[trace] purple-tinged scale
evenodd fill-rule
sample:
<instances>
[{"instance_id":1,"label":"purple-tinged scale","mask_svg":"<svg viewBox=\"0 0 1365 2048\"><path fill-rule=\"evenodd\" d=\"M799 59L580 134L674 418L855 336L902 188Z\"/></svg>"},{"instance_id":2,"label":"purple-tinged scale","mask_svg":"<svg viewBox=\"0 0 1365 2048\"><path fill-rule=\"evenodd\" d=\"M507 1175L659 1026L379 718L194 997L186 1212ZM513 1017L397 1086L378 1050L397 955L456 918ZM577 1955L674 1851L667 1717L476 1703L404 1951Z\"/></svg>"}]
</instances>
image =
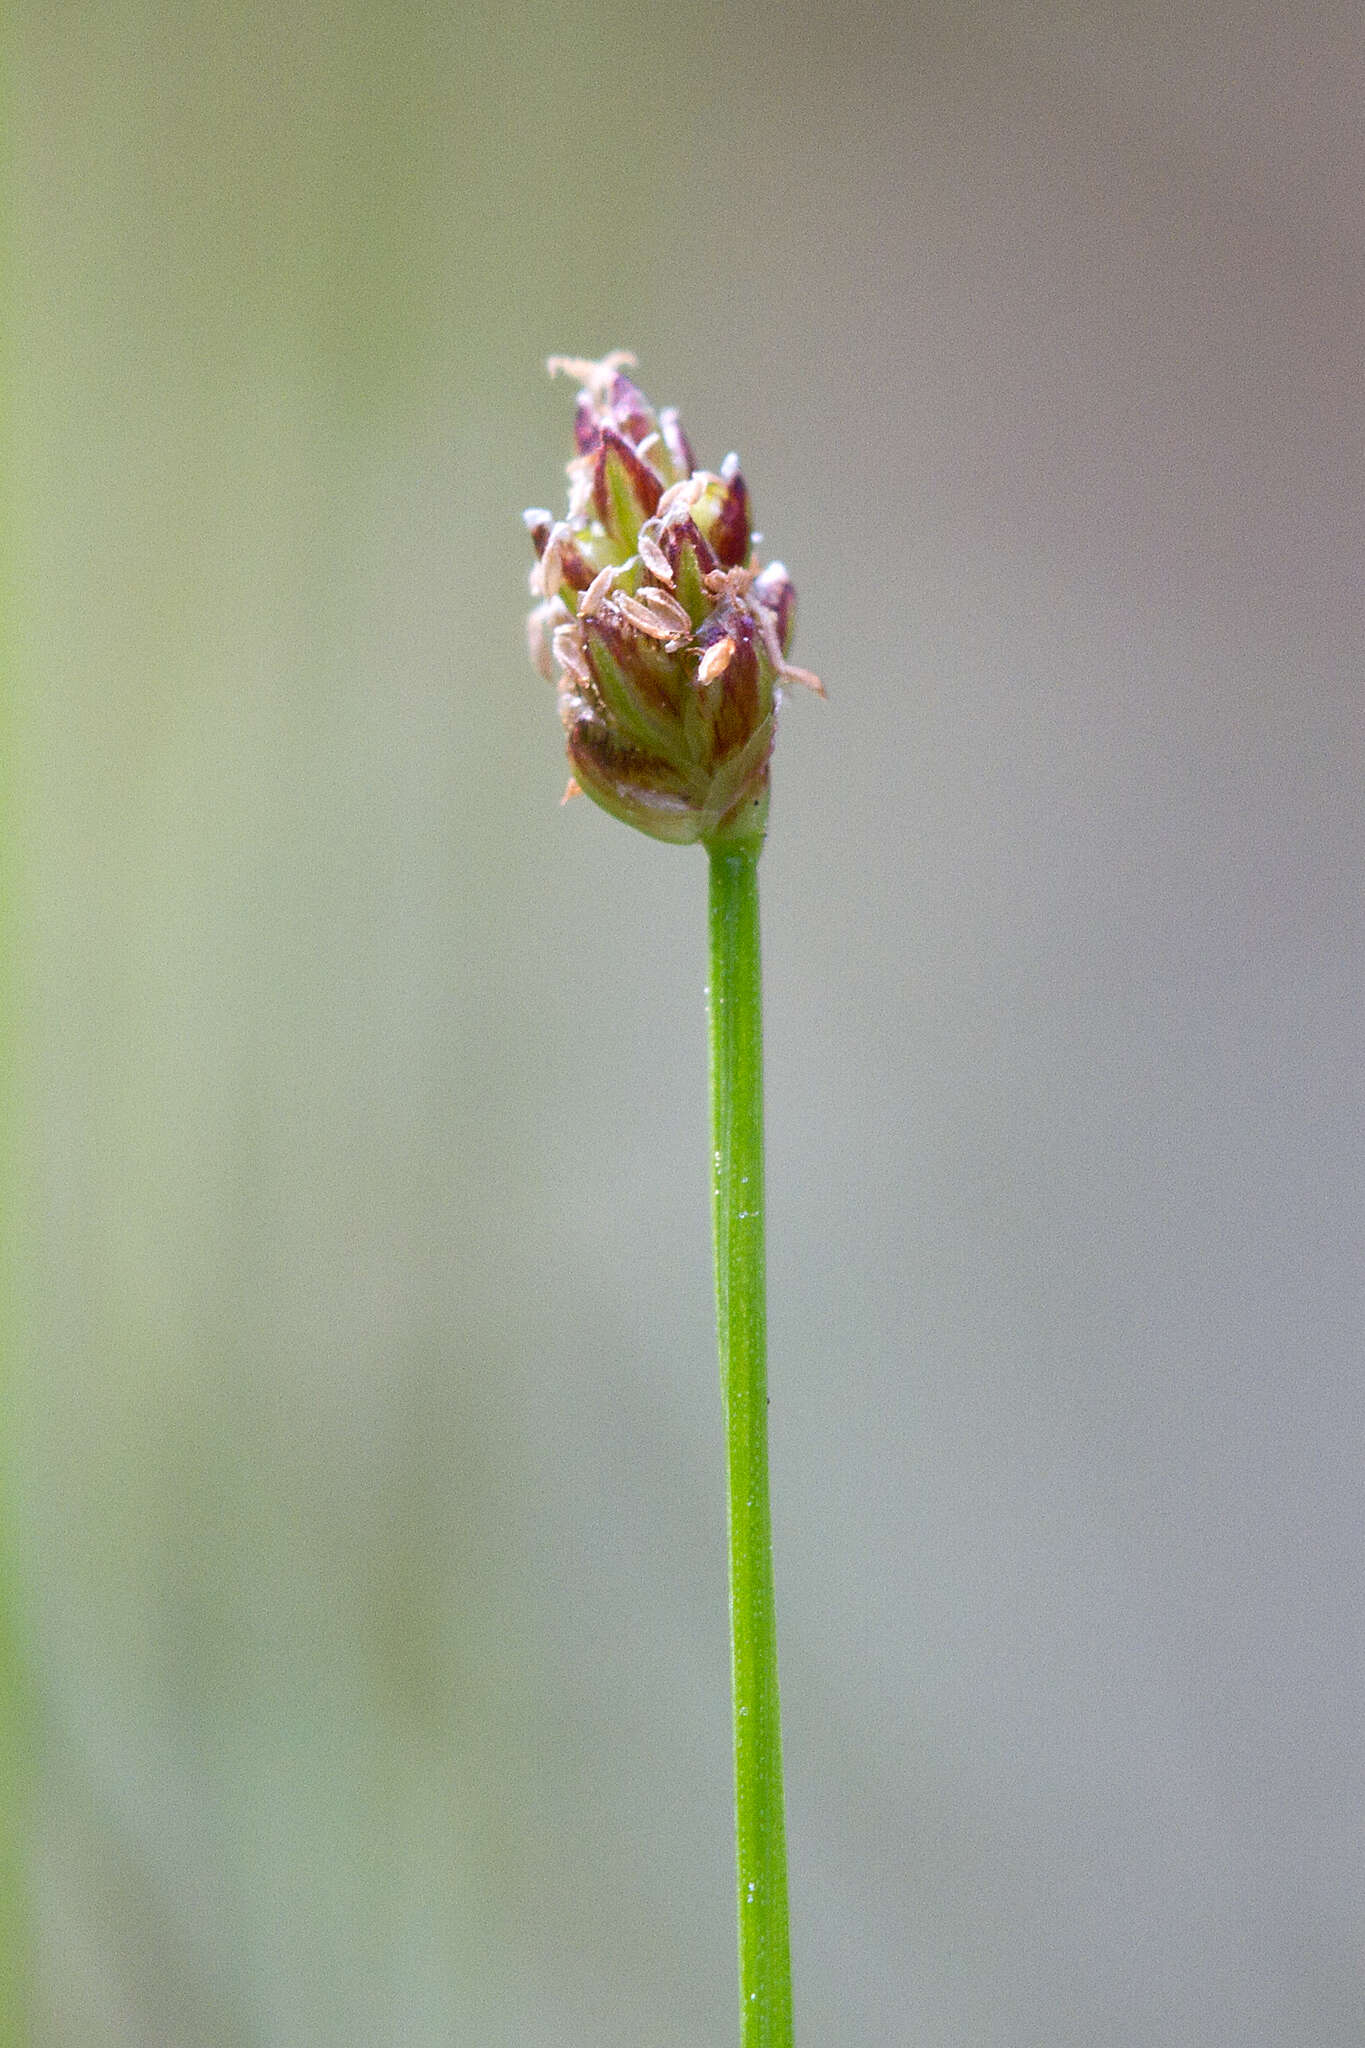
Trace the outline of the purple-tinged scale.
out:
<instances>
[{"instance_id":1,"label":"purple-tinged scale","mask_svg":"<svg viewBox=\"0 0 1365 2048\"><path fill-rule=\"evenodd\" d=\"M796 596L795 590L784 564L775 560L762 570L756 577L752 587L754 597L773 615L779 644L784 655L791 641L795 618Z\"/></svg>"},{"instance_id":2,"label":"purple-tinged scale","mask_svg":"<svg viewBox=\"0 0 1365 2048\"><path fill-rule=\"evenodd\" d=\"M749 553L749 510L747 489L735 458L727 458L727 464L733 465L723 477L724 488L710 528L711 543L722 565L729 567L739 566L746 561Z\"/></svg>"},{"instance_id":3,"label":"purple-tinged scale","mask_svg":"<svg viewBox=\"0 0 1365 2048\"><path fill-rule=\"evenodd\" d=\"M594 459L593 501L599 518L618 544L632 545L640 524L656 514L662 490L661 480L649 464L641 460L634 447L613 426L603 425Z\"/></svg>"},{"instance_id":4,"label":"purple-tinged scale","mask_svg":"<svg viewBox=\"0 0 1365 2048\"><path fill-rule=\"evenodd\" d=\"M607 403L613 421L623 434L633 442L637 442L657 429L655 415L644 396L629 378L618 370L611 385Z\"/></svg>"},{"instance_id":5,"label":"purple-tinged scale","mask_svg":"<svg viewBox=\"0 0 1365 2048\"><path fill-rule=\"evenodd\" d=\"M555 522L553 513L543 508L530 508L523 513L523 521L530 535L538 557L543 554L545 546Z\"/></svg>"},{"instance_id":6,"label":"purple-tinged scale","mask_svg":"<svg viewBox=\"0 0 1365 2048\"><path fill-rule=\"evenodd\" d=\"M600 435L596 410L589 395L583 391L576 402L574 418L574 438L578 453L585 456L590 455L595 451Z\"/></svg>"}]
</instances>

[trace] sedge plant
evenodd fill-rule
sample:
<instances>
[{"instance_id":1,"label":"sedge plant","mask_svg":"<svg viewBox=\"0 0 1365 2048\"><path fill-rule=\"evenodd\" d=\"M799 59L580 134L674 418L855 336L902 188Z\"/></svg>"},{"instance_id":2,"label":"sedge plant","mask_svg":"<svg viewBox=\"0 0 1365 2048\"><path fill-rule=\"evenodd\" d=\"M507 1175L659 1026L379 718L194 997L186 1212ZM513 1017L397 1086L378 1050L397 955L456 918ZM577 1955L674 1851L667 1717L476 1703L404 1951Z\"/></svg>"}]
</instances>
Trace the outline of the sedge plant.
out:
<instances>
[{"instance_id":1,"label":"sedge plant","mask_svg":"<svg viewBox=\"0 0 1365 2048\"><path fill-rule=\"evenodd\" d=\"M709 860L709 1044L715 1292L726 1445L741 2048L792 2048L793 2028L781 1742L768 1469L761 994L758 876L769 802L769 772L782 685L795 682L822 693L818 678L788 662L795 610L795 590L781 562L761 566L755 553L747 489L734 454L715 473L698 466L675 411L655 411L625 372L635 359L620 351L598 362L552 357L548 368L579 380L566 518L536 509L524 515L536 550L529 635L532 660L556 690L571 771L567 795L585 793L611 815L659 840L704 846Z\"/></svg>"}]
</instances>

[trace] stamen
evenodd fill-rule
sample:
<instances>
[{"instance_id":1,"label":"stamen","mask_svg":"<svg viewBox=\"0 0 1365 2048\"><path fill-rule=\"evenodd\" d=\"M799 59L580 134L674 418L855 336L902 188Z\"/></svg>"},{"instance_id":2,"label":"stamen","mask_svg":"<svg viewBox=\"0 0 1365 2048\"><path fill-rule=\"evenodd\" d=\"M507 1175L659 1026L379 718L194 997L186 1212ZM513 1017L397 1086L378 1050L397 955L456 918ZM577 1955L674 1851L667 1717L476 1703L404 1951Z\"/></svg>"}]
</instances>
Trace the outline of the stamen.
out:
<instances>
[{"instance_id":1,"label":"stamen","mask_svg":"<svg viewBox=\"0 0 1365 2048\"><path fill-rule=\"evenodd\" d=\"M820 697L825 698L827 694L819 677L812 672L789 664L784 661L780 667L779 672L785 680L796 683L809 689Z\"/></svg>"},{"instance_id":2,"label":"stamen","mask_svg":"<svg viewBox=\"0 0 1365 2048\"><path fill-rule=\"evenodd\" d=\"M617 571L614 565L609 565L598 572L579 600L578 615L580 620L591 619L600 609L610 590Z\"/></svg>"},{"instance_id":3,"label":"stamen","mask_svg":"<svg viewBox=\"0 0 1365 2048\"><path fill-rule=\"evenodd\" d=\"M698 668L698 683L708 684L724 673L733 659L736 651L733 638L727 635L707 649Z\"/></svg>"},{"instance_id":4,"label":"stamen","mask_svg":"<svg viewBox=\"0 0 1365 2048\"><path fill-rule=\"evenodd\" d=\"M643 527L639 534L637 543L640 556L651 572L663 582L672 585L674 581L674 570L657 539Z\"/></svg>"},{"instance_id":5,"label":"stamen","mask_svg":"<svg viewBox=\"0 0 1365 2048\"><path fill-rule=\"evenodd\" d=\"M660 497L657 513L661 518L680 506L688 510L703 495L706 487L702 474L698 472L667 488Z\"/></svg>"},{"instance_id":6,"label":"stamen","mask_svg":"<svg viewBox=\"0 0 1365 2048\"><path fill-rule=\"evenodd\" d=\"M749 615L754 618L763 638L765 647L776 671L784 679L807 688L823 698L827 695L818 676L812 672L788 663L782 653L774 615L761 603L748 605Z\"/></svg>"},{"instance_id":7,"label":"stamen","mask_svg":"<svg viewBox=\"0 0 1365 2048\"><path fill-rule=\"evenodd\" d=\"M527 644L532 664L548 683L556 681L556 670L552 649L552 638L555 627L566 615L562 600L556 600L536 606L529 614L527 620Z\"/></svg>"},{"instance_id":8,"label":"stamen","mask_svg":"<svg viewBox=\"0 0 1365 2048\"><path fill-rule=\"evenodd\" d=\"M677 468L686 475L690 473L694 466L692 451L681 426L676 408L665 408L659 413L660 428L670 454Z\"/></svg>"},{"instance_id":9,"label":"stamen","mask_svg":"<svg viewBox=\"0 0 1365 2048\"><path fill-rule=\"evenodd\" d=\"M552 640L553 651L556 659L582 682L587 683L591 681L591 670L581 636L581 630L575 621L555 629Z\"/></svg>"},{"instance_id":10,"label":"stamen","mask_svg":"<svg viewBox=\"0 0 1365 2048\"><path fill-rule=\"evenodd\" d=\"M754 580L755 572L750 568L737 567L729 569L718 569L708 572L704 579L704 585L708 592L716 596L727 594L738 599L745 599Z\"/></svg>"},{"instance_id":11,"label":"stamen","mask_svg":"<svg viewBox=\"0 0 1365 2048\"><path fill-rule=\"evenodd\" d=\"M621 614L639 631L652 638L662 641L667 641L675 637L675 627L660 618L642 601L624 594L617 594L614 601Z\"/></svg>"},{"instance_id":12,"label":"stamen","mask_svg":"<svg viewBox=\"0 0 1365 2048\"><path fill-rule=\"evenodd\" d=\"M617 349L599 361L555 355L548 357L546 367L550 375L564 374L574 377L598 398L609 387L618 370L624 367L636 367L637 360L631 352Z\"/></svg>"},{"instance_id":13,"label":"stamen","mask_svg":"<svg viewBox=\"0 0 1365 2048\"><path fill-rule=\"evenodd\" d=\"M650 610L667 626L674 637L690 638L692 629L690 617L679 601L666 591L647 585L638 594L636 601Z\"/></svg>"},{"instance_id":14,"label":"stamen","mask_svg":"<svg viewBox=\"0 0 1365 2048\"><path fill-rule=\"evenodd\" d=\"M562 540L560 531L557 527L551 534L538 565L542 594L548 598L554 596L563 580L562 563Z\"/></svg>"}]
</instances>

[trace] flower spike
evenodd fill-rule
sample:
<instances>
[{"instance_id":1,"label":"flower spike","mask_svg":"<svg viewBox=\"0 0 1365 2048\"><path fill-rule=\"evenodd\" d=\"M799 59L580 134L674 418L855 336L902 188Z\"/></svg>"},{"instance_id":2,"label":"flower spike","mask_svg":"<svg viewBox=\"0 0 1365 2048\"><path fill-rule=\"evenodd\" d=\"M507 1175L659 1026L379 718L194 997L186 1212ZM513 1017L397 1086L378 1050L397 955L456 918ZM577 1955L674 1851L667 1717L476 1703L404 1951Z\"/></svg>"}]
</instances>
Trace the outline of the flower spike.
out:
<instances>
[{"instance_id":1,"label":"flower spike","mask_svg":"<svg viewBox=\"0 0 1365 2048\"><path fill-rule=\"evenodd\" d=\"M538 508L524 515L537 557L530 585L539 602L527 625L533 664L556 685L573 776L569 793L585 792L611 814L664 841L710 845L761 840L766 821L775 720L783 681L799 682L823 695L818 679L788 662L796 594L781 562L759 569L746 485L736 455L727 456L718 473L699 469L675 410L654 408L625 373L636 361L627 351L614 351L598 362L553 355L546 368L578 379L568 517L561 520Z\"/></svg>"}]
</instances>

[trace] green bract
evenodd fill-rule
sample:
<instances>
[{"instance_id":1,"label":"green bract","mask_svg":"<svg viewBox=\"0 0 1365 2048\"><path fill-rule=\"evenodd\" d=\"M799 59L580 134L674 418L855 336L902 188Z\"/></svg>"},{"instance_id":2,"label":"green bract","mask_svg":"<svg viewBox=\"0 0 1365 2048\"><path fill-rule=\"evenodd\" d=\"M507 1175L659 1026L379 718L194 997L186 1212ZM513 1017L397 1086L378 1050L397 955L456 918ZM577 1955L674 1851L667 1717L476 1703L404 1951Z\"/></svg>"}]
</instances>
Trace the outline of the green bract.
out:
<instances>
[{"instance_id":1,"label":"green bract","mask_svg":"<svg viewBox=\"0 0 1365 2048\"><path fill-rule=\"evenodd\" d=\"M776 709L784 679L821 690L817 677L788 663L796 594L781 562L760 569L753 553L747 489L732 454L717 473L698 469L675 411L655 412L623 370L634 358L620 351L598 362L551 357L549 367L580 380L567 518L536 510L524 515L538 554L530 584L539 601L528 622L532 660L557 689L572 774L568 793L581 789L614 816L661 840L715 844L761 837L766 819Z\"/></svg>"}]
</instances>

